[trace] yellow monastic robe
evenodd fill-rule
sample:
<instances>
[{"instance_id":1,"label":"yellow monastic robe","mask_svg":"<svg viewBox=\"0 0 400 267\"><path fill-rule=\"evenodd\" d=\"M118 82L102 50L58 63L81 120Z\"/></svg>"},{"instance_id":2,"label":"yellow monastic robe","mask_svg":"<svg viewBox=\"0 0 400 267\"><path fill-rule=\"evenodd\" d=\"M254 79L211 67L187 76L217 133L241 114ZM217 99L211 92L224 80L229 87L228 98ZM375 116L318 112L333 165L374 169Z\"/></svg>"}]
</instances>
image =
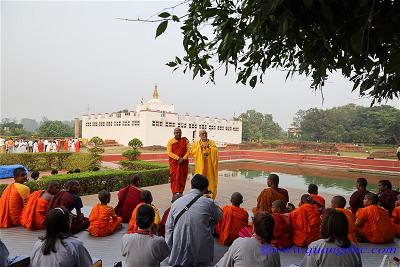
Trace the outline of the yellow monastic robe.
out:
<instances>
[{"instance_id":1,"label":"yellow monastic robe","mask_svg":"<svg viewBox=\"0 0 400 267\"><path fill-rule=\"evenodd\" d=\"M207 177L209 182L209 186L208 188L211 192L211 196L214 200L217 194L218 174L218 150L216 145L214 141L208 139L208 147L204 146L203 142L200 140L193 144L191 152L195 159L195 174L201 174ZM207 156L203 155L207 152Z\"/></svg>"}]
</instances>

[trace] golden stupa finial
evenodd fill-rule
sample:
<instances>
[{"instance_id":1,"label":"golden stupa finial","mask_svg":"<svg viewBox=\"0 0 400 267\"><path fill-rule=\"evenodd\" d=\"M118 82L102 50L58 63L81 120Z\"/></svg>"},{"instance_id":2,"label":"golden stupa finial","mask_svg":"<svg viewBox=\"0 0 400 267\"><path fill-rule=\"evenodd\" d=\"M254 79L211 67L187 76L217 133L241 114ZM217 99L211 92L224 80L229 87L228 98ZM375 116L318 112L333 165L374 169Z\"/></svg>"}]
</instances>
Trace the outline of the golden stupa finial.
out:
<instances>
[{"instance_id":1,"label":"golden stupa finial","mask_svg":"<svg viewBox=\"0 0 400 267\"><path fill-rule=\"evenodd\" d=\"M155 84L155 87L153 93L153 99L158 99L159 97L158 91L157 88L157 84Z\"/></svg>"}]
</instances>

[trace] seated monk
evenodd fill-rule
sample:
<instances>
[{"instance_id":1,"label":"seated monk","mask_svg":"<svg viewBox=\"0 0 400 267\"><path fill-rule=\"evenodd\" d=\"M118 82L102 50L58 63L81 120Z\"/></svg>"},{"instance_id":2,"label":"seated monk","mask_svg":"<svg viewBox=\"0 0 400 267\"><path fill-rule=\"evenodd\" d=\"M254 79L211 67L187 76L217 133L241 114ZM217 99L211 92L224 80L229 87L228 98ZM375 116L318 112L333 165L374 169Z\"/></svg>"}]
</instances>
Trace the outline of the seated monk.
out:
<instances>
[{"instance_id":1,"label":"seated monk","mask_svg":"<svg viewBox=\"0 0 400 267\"><path fill-rule=\"evenodd\" d=\"M355 221L356 219L355 215L349 210L345 209L346 203L346 199L342 196L334 196L331 201L331 207L345 214L346 217L348 222L348 239L352 242L356 244L357 244L356 233Z\"/></svg>"},{"instance_id":2,"label":"seated monk","mask_svg":"<svg viewBox=\"0 0 400 267\"><path fill-rule=\"evenodd\" d=\"M269 188L264 189L260 194L257 199L257 207L252 209L254 214L258 212L259 211L263 211L271 213L272 202L279 199L283 200L286 206L286 204L289 200L289 198L287 190L278 187L279 181L279 176L276 174L270 174L267 180L267 184Z\"/></svg>"},{"instance_id":3,"label":"seated monk","mask_svg":"<svg viewBox=\"0 0 400 267\"><path fill-rule=\"evenodd\" d=\"M93 208L89 216L90 225L87 231L93 236L102 237L110 235L114 232L121 227L122 218L117 216L114 211L114 210L111 206L107 205L110 201L111 196L109 191L105 190L101 190L98 194L98 197L101 203L96 204Z\"/></svg>"},{"instance_id":4,"label":"seated monk","mask_svg":"<svg viewBox=\"0 0 400 267\"><path fill-rule=\"evenodd\" d=\"M132 216L132 212L141 201L140 198L141 189L139 188L140 182L140 175L133 175L130 179L130 184L118 191L118 203L116 207L115 206L115 211L116 215L122 217L122 223L128 223Z\"/></svg>"},{"instance_id":5,"label":"seated monk","mask_svg":"<svg viewBox=\"0 0 400 267\"><path fill-rule=\"evenodd\" d=\"M136 223L136 217L137 211L139 207L145 204L151 205L153 207L155 214L154 225L152 231L152 233L157 233L158 226L160 222L160 218L158 209L152 204L153 199L152 196L151 192L147 190L142 190L140 196L141 201L132 212L132 216L129 222L128 228L128 232L129 234L134 233L137 229L138 231L138 227Z\"/></svg>"},{"instance_id":6,"label":"seated monk","mask_svg":"<svg viewBox=\"0 0 400 267\"><path fill-rule=\"evenodd\" d=\"M371 243L383 243L392 242L394 238L394 230L387 210L378 205L379 199L377 195L372 193L367 193L364 199L364 205L365 207L358 210L356 216L356 220L355 224L357 233L357 235Z\"/></svg>"},{"instance_id":7,"label":"seated monk","mask_svg":"<svg viewBox=\"0 0 400 267\"><path fill-rule=\"evenodd\" d=\"M168 209L166 209L159 224L158 231L158 236L166 237L165 236L165 225L171 208L170 206ZM178 199L183 196L181 193L174 193L172 199L171 204L175 202Z\"/></svg>"},{"instance_id":8,"label":"seated monk","mask_svg":"<svg viewBox=\"0 0 400 267\"><path fill-rule=\"evenodd\" d=\"M392 220L394 228L395 234L398 237L400 237L400 194L397 195L396 208L393 210L392 215Z\"/></svg>"},{"instance_id":9,"label":"seated monk","mask_svg":"<svg viewBox=\"0 0 400 267\"><path fill-rule=\"evenodd\" d=\"M299 207L290 213L289 212L289 217L292 224L293 230L293 243L300 247L304 247L308 246L312 242L318 240L320 237L320 229L321 221L319 209L318 209L310 195L306 194L301 197L301 201Z\"/></svg>"},{"instance_id":10,"label":"seated monk","mask_svg":"<svg viewBox=\"0 0 400 267\"><path fill-rule=\"evenodd\" d=\"M231 245L235 239L239 238L239 231L244 227L248 225L248 220L249 216L246 210L245 210L239 206L243 203L243 196L238 192L234 192L231 196L231 201L232 205L222 207L222 217L216 226L215 231L219 236L219 243L223 245Z\"/></svg>"},{"instance_id":11,"label":"seated monk","mask_svg":"<svg viewBox=\"0 0 400 267\"><path fill-rule=\"evenodd\" d=\"M21 217L23 209L27 202L29 197L30 191L29 187L25 186L24 184L27 180L27 174L24 168L19 167L13 171L14 179L14 183L9 184L4 190L0 199L0 228L6 228L15 226L19 226L21 223Z\"/></svg>"},{"instance_id":12,"label":"seated monk","mask_svg":"<svg viewBox=\"0 0 400 267\"><path fill-rule=\"evenodd\" d=\"M397 199L397 194L398 196L399 192L392 190L392 185L390 181L388 180L380 180L378 183L379 195L378 193L379 199L379 204L389 212L389 215L391 215L394 208L395 208L395 204Z\"/></svg>"},{"instance_id":13,"label":"seated monk","mask_svg":"<svg viewBox=\"0 0 400 267\"><path fill-rule=\"evenodd\" d=\"M288 214L285 214L285 203L281 200L275 200L272 204L272 215L274 219L275 223L273 235L273 239L271 243L273 246L279 248L279 249L292 247L293 243L292 241L293 235L293 229Z\"/></svg>"},{"instance_id":14,"label":"seated monk","mask_svg":"<svg viewBox=\"0 0 400 267\"><path fill-rule=\"evenodd\" d=\"M34 230L45 229L45 224L44 224L47 211L47 207L50 201L53 197L55 195L60 191L60 186L58 182L54 181L50 181L47 186L47 190L39 190L32 193L29 198L26 206L24 207L21 218L21 225L26 228L30 230Z\"/></svg>"},{"instance_id":15,"label":"seated monk","mask_svg":"<svg viewBox=\"0 0 400 267\"><path fill-rule=\"evenodd\" d=\"M349 203L351 210L355 215L358 210L359 208L363 208L363 201L366 194L371 192L366 190L368 183L366 179L364 178L358 178L356 182L356 185L357 191L353 193L350 197Z\"/></svg>"},{"instance_id":16,"label":"seated monk","mask_svg":"<svg viewBox=\"0 0 400 267\"><path fill-rule=\"evenodd\" d=\"M315 202L319 203L323 210L325 207L325 200L322 196L318 195L318 186L314 184L310 184L308 187L308 194L312 197Z\"/></svg>"},{"instance_id":17,"label":"seated monk","mask_svg":"<svg viewBox=\"0 0 400 267\"><path fill-rule=\"evenodd\" d=\"M90 224L88 218L84 217L83 213L80 211L83 206L82 201L78 194L80 190L80 185L78 181L74 180L70 180L65 183L66 191L61 191L54 196L50 201L48 206L47 211L48 212L53 209L59 207L64 207L69 210L72 217L72 220L70 228L70 234L75 234L83 230L87 229ZM76 211L76 215L71 213L74 208Z\"/></svg>"}]
</instances>

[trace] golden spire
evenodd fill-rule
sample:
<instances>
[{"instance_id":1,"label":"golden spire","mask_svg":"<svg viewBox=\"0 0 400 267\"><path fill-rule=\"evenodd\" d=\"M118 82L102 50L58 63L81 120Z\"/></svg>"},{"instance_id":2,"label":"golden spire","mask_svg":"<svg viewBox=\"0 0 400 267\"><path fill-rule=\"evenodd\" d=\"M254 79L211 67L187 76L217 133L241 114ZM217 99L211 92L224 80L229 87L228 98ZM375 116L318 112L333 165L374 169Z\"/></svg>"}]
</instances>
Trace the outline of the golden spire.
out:
<instances>
[{"instance_id":1,"label":"golden spire","mask_svg":"<svg viewBox=\"0 0 400 267\"><path fill-rule=\"evenodd\" d=\"M157 84L155 84L155 87L153 93L153 99L158 99L159 97L158 91L157 88Z\"/></svg>"}]
</instances>

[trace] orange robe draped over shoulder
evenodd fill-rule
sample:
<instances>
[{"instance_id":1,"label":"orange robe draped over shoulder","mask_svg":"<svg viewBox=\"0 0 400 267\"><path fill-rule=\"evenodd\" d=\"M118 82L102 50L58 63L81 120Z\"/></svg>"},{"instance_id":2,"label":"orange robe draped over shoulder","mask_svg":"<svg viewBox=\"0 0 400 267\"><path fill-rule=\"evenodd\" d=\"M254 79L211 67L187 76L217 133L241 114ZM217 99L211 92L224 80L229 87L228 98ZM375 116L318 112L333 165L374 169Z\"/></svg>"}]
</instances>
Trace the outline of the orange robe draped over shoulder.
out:
<instances>
[{"instance_id":1,"label":"orange robe draped over shoulder","mask_svg":"<svg viewBox=\"0 0 400 267\"><path fill-rule=\"evenodd\" d=\"M128 233L131 234L138 230L138 227L136 223L136 215L139 208L141 206L145 204L144 202L140 202L133 211L132 214L132 216L129 222L128 229ZM160 222L160 218L158 209L153 205L151 205L153 208L155 212L154 224L158 226L158 225Z\"/></svg>"},{"instance_id":2,"label":"orange robe draped over shoulder","mask_svg":"<svg viewBox=\"0 0 400 267\"><path fill-rule=\"evenodd\" d=\"M292 211L289 215L293 228L293 243L298 246L302 247L306 247L312 242L318 240L320 237L320 229L321 221L320 214L318 209L315 205L309 204L304 204Z\"/></svg>"},{"instance_id":3,"label":"orange robe draped over shoulder","mask_svg":"<svg viewBox=\"0 0 400 267\"><path fill-rule=\"evenodd\" d=\"M90 225L88 229L89 233L93 236L102 237L110 235L121 226L122 218L117 216L114 211L114 210L111 206L105 205L98 203L93 208L91 212L89 217Z\"/></svg>"},{"instance_id":4,"label":"orange robe draped over shoulder","mask_svg":"<svg viewBox=\"0 0 400 267\"><path fill-rule=\"evenodd\" d=\"M378 205L372 205L359 209L356 214L357 220L364 221L362 225L357 228L357 234L363 238L367 239L370 243L384 243L393 241L394 237L394 230L387 210L383 208Z\"/></svg>"},{"instance_id":5,"label":"orange robe draped over shoulder","mask_svg":"<svg viewBox=\"0 0 400 267\"><path fill-rule=\"evenodd\" d=\"M275 200L279 200L279 199L284 201L286 205L289 200L287 191L285 189L279 188L275 189L271 188L265 188L260 194L257 199L257 207L253 209L253 213L255 213L259 211L265 211L271 213L272 204Z\"/></svg>"},{"instance_id":6,"label":"orange robe draped over shoulder","mask_svg":"<svg viewBox=\"0 0 400 267\"><path fill-rule=\"evenodd\" d=\"M315 201L322 205L323 208L325 208L325 200L322 196L315 194L309 194L313 199Z\"/></svg>"},{"instance_id":7,"label":"orange robe draped over shoulder","mask_svg":"<svg viewBox=\"0 0 400 267\"><path fill-rule=\"evenodd\" d=\"M177 140L174 138L170 139L167 145L167 151L169 158L171 189L173 194L184 191L188 174L188 163L189 165L188 157L190 152L190 148L188 139L184 137L180 138L182 139ZM183 164L178 164L178 158L183 158Z\"/></svg>"},{"instance_id":8,"label":"orange robe draped over shoulder","mask_svg":"<svg viewBox=\"0 0 400 267\"><path fill-rule=\"evenodd\" d=\"M273 239L271 243L273 246L281 249L284 248L288 248L292 247L293 243L292 239L293 237L293 229L291 224L290 219L288 214L272 213L275 223L273 235Z\"/></svg>"},{"instance_id":9,"label":"orange robe draped over shoulder","mask_svg":"<svg viewBox=\"0 0 400 267\"><path fill-rule=\"evenodd\" d=\"M353 214L351 210L341 208L337 208L335 209L345 214L347 218L348 222L348 239L352 242L356 244L358 243L356 237L356 231L355 222L356 218L354 214Z\"/></svg>"},{"instance_id":10,"label":"orange robe draped over shoulder","mask_svg":"<svg viewBox=\"0 0 400 267\"><path fill-rule=\"evenodd\" d=\"M392 215L393 216L392 220L394 228L395 234L398 237L400 237L400 205L393 210Z\"/></svg>"},{"instance_id":11,"label":"orange robe draped over shoulder","mask_svg":"<svg viewBox=\"0 0 400 267\"><path fill-rule=\"evenodd\" d=\"M249 215L248 215L247 211L242 208L231 205L232 206L223 206L223 213L222 218L216 226L215 230L219 235L219 242L224 245L231 245L235 239L239 238L239 231L244 227L248 226L248 219Z\"/></svg>"},{"instance_id":12,"label":"orange robe draped over shoulder","mask_svg":"<svg viewBox=\"0 0 400 267\"><path fill-rule=\"evenodd\" d=\"M33 230L44 229L45 227L44 223L48 205L49 201L41 197L45 190L39 190L32 193L29 198L27 203L23 210L21 218L21 225L29 230Z\"/></svg>"},{"instance_id":13,"label":"orange robe draped over shoulder","mask_svg":"<svg viewBox=\"0 0 400 267\"><path fill-rule=\"evenodd\" d=\"M30 189L26 186L22 184L16 183L12 183L7 186L4 190L2 195L0 199L0 228L5 228L20 225L21 221L21 217L23 209L29 197Z\"/></svg>"}]
</instances>

